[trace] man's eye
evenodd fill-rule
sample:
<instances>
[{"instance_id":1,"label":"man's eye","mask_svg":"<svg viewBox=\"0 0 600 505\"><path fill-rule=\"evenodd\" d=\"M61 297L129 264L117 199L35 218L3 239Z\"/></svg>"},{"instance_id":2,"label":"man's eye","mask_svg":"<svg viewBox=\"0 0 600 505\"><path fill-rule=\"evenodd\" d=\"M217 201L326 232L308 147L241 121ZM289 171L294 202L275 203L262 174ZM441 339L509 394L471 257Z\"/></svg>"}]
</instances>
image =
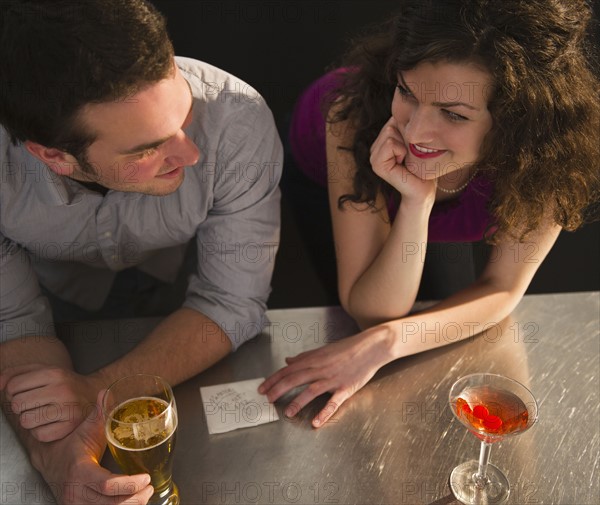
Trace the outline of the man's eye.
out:
<instances>
[{"instance_id":1,"label":"man's eye","mask_svg":"<svg viewBox=\"0 0 600 505\"><path fill-rule=\"evenodd\" d=\"M150 149L146 149L139 154L138 157L141 158L149 157L157 152L157 148L148 148Z\"/></svg>"}]
</instances>

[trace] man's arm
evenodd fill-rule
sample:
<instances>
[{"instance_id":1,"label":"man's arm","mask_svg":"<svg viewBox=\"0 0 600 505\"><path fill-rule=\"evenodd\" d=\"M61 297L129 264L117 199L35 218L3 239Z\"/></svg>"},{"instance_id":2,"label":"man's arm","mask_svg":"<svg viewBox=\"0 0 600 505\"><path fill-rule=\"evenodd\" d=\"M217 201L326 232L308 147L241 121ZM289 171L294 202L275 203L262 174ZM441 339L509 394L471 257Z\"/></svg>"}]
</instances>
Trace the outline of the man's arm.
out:
<instances>
[{"instance_id":1,"label":"man's arm","mask_svg":"<svg viewBox=\"0 0 600 505\"><path fill-rule=\"evenodd\" d=\"M42 442L60 438L73 430L85 417L83 412L88 404L94 404L97 389L87 389L87 384L73 381L77 393L75 397L67 395L64 402L60 400L65 394L65 384L70 383L61 378L74 376L71 360L66 348L55 336L49 303L41 293L36 276L26 251L9 239L0 235L0 344L0 390L3 394L3 404L10 402L10 413L15 414L14 420L22 428L30 430L29 436ZM53 409L51 417L48 410Z\"/></svg>"},{"instance_id":2,"label":"man's arm","mask_svg":"<svg viewBox=\"0 0 600 505\"><path fill-rule=\"evenodd\" d=\"M139 503L146 503L153 491L148 474L128 476L114 474L99 465L106 443L98 397L105 385L135 370L140 372L159 373L173 383L180 382L209 366L227 354L231 348L230 340L217 325L191 309L181 309L166 319L137 347L129 354L95 374L83 377L73 371L70 357L62 342L53 336L23 335L0 344L0 399L3 411L26 449L33 465L50 485L60 504L108 503L118 499L135 499ZM30 272L25 278L34 279ZM12 289L11 294L16 297L17 292ZM33 286L29 291L35 293Z\"/></svg>"},{"instance_id":3,"label":"man's arm","mask_svg":"<svg viewBox=\"0 0 600 505\"><path fill-rule=\"evenodd\" d=\"M99 462L106 447L103 422L100 406L102 391L98 396L97 403L83 422L72 432L67 437L51 443L41 442L32 436L31 432L22 428L11 411L10 406L4 399L4 394L0 394L2 398L2 405L6 415L29 454L32 464L42 475L60 504L65 505L79 505L124 502L129 499L133 503L145 504L154 493L148 473L131 476L115 474L100 466Z\"/></svg>"},{"instance_id":4,"label":"man's arm","mask_svg":"<svg viewBox=\"0 0 600 505\"><path fill-rule=\"evenodd\" d=\"M107 503L119 498L134 498L145 504L153 492L148 475L122 476L113 474L98 465L106 445L101 416L94 398L88 399L99 384L90 389L88 381L78 381L79 376L73 372L70 356L62 343L50 333L52 324L47 303L40 294L36 279L25 252L1 236L0 273L2 280L0 285L0 400L3 412L26 449L33 465L50 485L60 503L66 504ZM77 390L78 400L62 402L60 396L73 384ZM65 438L55 436L70 422L74 427L69 427ZM56 438L63 438L55 442L44 442ZM81 414L87 410L87 419ZM72 399L70 391L66 398Z\"/></svg>"},{"instance_id":5,"label":"man's arm","mask_svg":"<svg viewBox=\"0 0 600 505\"><path fill-rule=\"evenodd\" d=\"M140 373L159 374L171 384L178 384L201 372L226 356L232 349L231 341L218 325L202 314L192 309L181 308L166 318L138 345L131 352L91 375L86 379L106 387L116 380L133 372Z\"/></svg>"},{"instance_id":6,"label":"man's arm","mask_svg":"<svg viewBox=\"0 0 600 505\"><path fill-rule=\"evenodd\" d=\"M282 166L282 148L271 113L258 94L256 101L242 106L233 100L232 106L239 109L239 114L231 115L232 123L222 127L228 140L222 141L216 161L217 172L213 181L194 166L186 176L190 179L183 191L198 191L190 182L212 186L213 205L206 220L199 224L197 231L197 271L190 278L186 300L183 307L164 319L155 330L128 354L94 374L106 387L112 381L130 373L157 373L173 385L182 382L210 367L244 342L259 333L264 323L264 316L279 238L280 214L278 185Z\"/></svg>"}]
</instances>

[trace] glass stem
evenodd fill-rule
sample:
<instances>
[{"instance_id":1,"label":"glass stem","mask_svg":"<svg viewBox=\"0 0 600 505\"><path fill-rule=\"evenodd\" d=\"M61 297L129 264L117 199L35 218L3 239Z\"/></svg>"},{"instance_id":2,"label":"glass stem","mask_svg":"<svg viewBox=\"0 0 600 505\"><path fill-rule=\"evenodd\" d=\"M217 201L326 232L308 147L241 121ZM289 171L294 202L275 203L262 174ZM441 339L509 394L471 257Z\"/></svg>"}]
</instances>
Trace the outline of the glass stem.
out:
<instances>
[{"instance_id":1,"label":"glass stem","mask_svg":"<svg viewBox=\"0 0 600 505\"><path fill-rule=\"evenodd\" d=\"M479 460L478 465L478 470L474 477L475 483L478 488L483 488L487 485L488 481L487 476L487 468L491 450L491 444L482 441L481 443Z\"/></svg>"}]
</instances>

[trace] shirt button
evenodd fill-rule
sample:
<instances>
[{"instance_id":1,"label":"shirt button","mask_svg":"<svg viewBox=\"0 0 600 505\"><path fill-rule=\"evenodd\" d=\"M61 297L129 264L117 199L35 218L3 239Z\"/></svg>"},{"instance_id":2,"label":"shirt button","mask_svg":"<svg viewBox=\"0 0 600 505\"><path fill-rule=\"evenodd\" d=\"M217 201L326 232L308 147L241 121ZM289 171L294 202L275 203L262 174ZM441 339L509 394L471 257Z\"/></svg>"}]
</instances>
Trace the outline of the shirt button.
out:
<instances>
[{"instance_id":1,"label":"shirt button","mask_svg":"<svg viewBox=\"0 0 600 505\"><path fill-rule=\"evenodd\" d=\"M109 237L113 234L109 231L106 232L102 235L105 237Z\"/></svg>"}]
</instances>

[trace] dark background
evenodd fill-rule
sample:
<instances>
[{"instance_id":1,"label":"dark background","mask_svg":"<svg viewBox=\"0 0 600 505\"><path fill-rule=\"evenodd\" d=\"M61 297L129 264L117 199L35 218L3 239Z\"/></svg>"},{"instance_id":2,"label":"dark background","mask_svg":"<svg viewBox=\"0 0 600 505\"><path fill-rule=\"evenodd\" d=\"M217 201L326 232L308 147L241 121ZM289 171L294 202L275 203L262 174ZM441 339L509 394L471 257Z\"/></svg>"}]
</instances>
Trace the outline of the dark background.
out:
<instances>
[{"instance_id":1,"label":"dark background","mask_svg":"<svg viewBox=\"0 0 600 505\"><path fill-rule=\"evenodd\" d=\"M394 1L384 0L153 0L154 4L166 15L169 31L177 54L203 60L227 71L246 81L262 94L271 108L280 130L290 114L296 98L305 87L338 60L348 46L348 42L370 24L381 22L393 10ZM600 223L595 223L573 233L563 232L531 284L528 293L600 290ZM320 281L308 260L305 247L297 231L285 199L282 203L282 236L273 281L273 290L269 303L270 308L324 305L328 302Z\"/></svg>"}]
</instances>

